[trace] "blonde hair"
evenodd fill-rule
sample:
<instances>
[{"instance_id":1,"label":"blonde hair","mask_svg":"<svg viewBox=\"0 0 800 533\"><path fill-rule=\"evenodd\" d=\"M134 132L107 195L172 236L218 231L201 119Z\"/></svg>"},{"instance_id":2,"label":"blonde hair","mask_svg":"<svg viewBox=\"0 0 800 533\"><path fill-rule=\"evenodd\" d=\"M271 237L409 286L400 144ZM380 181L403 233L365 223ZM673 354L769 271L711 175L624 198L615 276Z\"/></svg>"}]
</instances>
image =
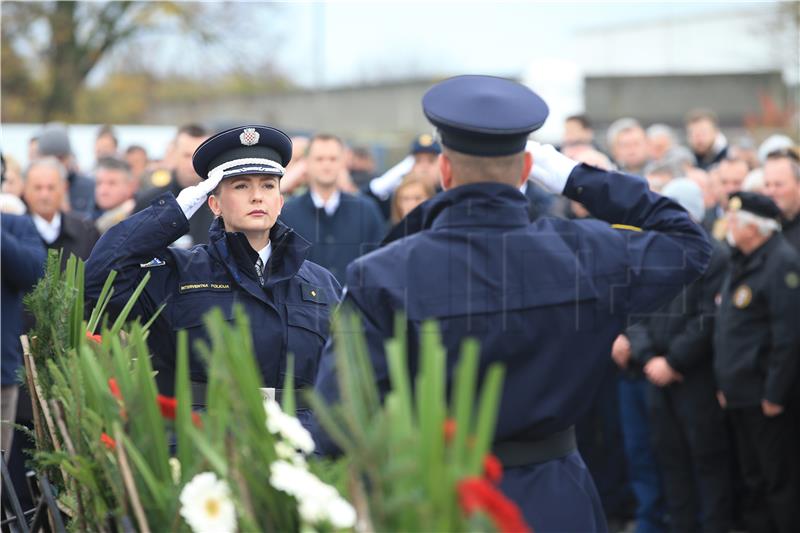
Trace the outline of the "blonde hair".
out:
<instances>
[{"instance_id":1,"label":"blonde hair","mask_svg":"<svg viewBox=\"0 0 800 533\"><path fill-rule=\"evenodd\" d=\"M400 184L395 190L392 196L391 203L391 221L394 225L403 218L400 211L399 200L399 195L403 190L415 185L422 187L426 200L434 196L435 191L422 177L412 173L410 173L403 178Z\"/></svg>"}]
</instances>

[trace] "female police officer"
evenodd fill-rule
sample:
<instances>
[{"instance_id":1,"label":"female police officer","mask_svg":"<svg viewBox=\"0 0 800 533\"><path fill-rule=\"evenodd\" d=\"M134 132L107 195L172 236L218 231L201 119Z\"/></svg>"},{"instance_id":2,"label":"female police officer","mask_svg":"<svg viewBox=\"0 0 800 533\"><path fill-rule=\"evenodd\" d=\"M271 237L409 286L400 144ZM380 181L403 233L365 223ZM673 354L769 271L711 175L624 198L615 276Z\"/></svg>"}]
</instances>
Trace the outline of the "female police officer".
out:
<instances>
[{"instance_id":1,"label":"female police officer","mask_svg":"<svg viewBox=\"0 0 800 533\"><path fill-rule=\"evenodd\" d=\"M277 389L283 385L288 352L294 354L296 387L314 384L318 359L328 333L329 311L337 301L340 288L334 277L325 269L304 259L311 245L278 220L283 203L278 184L293 151L289 137L279 130L264 126L245 126L223 131L204 142L193 155L194 169L205 180L180 192L176 199L170 192L158 197L151 206L111 228L96 245L86 265L86 296L91 303L97 299L109 271L118 270L110 310L119 311L147 271L152 276L130 315L148 319L163 302L167 305L153 325L148 339L160 391L170 395L174 389L175 332L184 328L189 333L190 367L195 403L204 403L205 366L192 348L196 339L206 337L202 317L215 306L221 309L227 319L231 319L234 303L242 305L250 318L254 349L264 386ZM216 217L209 230L209 243L184 250L168 246L190 229L188 220L206 201Z\"/></svg>"}]
</instances>

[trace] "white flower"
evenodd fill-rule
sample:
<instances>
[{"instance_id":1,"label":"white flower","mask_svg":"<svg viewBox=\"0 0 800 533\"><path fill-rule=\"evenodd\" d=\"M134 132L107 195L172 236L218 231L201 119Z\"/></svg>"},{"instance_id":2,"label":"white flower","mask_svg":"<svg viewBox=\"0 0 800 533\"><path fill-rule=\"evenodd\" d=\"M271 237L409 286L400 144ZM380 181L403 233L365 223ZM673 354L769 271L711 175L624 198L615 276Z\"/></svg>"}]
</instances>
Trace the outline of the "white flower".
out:
<instances>
[{"instance_id":1,"label":"white flower","mask_svg":"<svg viewBox=\"0 0 800 533\"><path fill-rule=\"evenodd\" d=\"M181 507L180 514L195 533L221 533L234 532L236 528L236 519L235 508L230 494L230 490L226 482L217 478L213 472L205 472L195 476L181 491L180 498Z\"/></svg>"},{"instance_id":2,"label":"white flower","mask_svg":"<svg viewBox=\"0 0 800 533\"><path fill-rule=\"evenodd\" d=\"M279 435L288 442L288 444L306 454L312 453L314 449L314 443L310 434L302 425L298 419L283 412L279 405L272 400L265 400L264 406L267 416L266 425L271 434Z\"/></svg>"},{"instance_id":3,"label":"white flower","mask_svg":"<svg viewBox=\"0 0 800 533\"><path fill-rule=\"evenodd\" d=\"M356 513L352 506L338 494L335 488L324 483L303 467L295 465L283 460L278 460L271 465L271 471L270 482L273 487L294 497L298 503L298 511L304 524L318 524L327 522L337 529L346 529L354 526L356 519Z\"/></svg>"},{"instance_id":4,"label":"white flower","mask_svg":"<svg viewBox=\"0 0 800 533\"><path fill-rule=\"evenodd\" d=\"M171 470L171 475L173 481L176 485L180 483L181 475L181 464L179 460L175 457L169 457L169 463Z\"/></svg>"}]
</instances>

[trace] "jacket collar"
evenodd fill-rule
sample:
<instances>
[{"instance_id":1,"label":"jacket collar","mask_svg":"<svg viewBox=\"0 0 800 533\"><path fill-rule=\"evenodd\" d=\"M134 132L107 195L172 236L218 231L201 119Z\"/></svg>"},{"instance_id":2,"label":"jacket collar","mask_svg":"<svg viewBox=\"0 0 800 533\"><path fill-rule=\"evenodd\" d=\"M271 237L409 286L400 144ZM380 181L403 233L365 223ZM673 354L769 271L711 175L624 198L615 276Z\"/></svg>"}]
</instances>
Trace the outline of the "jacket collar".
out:
<instances>
[{"instance_id":1,"label":"jacket collar","mask_svg":"<svg viewBox=\"0 0 800 533\"><path fill-rule=\"evenodd\" d=\"M515 187L498 183L485 182L459 186L441 193L422 203L391 229L382 244L387 244L393 241L427 229L440 229L458 227L514 227L525 226L530 223L527 198Z\"/></svg>"},{"instance_id":2,"label":"jacket collar","mask_svg":"<svg viewBox=\"0 0 800 533\"><path fill-rule=\"evenodd\" d=\"M270 239L272 246L272 253L263 273L265 288L295 276L305 260L310 248L310 243L301 237L282 222L278 220L270 231ZM237 232L226 232L221 218L215 218L209 229L209 252L224 264L236 281L246 288L249 284L246 280L254 281L250 275L243 275L243 271L249 272L246 265L252 266L256 262L257 254L249 244L244 234ZM263 291L258 291L261 298L263 299Z\"/></svg>"}]
</instances>

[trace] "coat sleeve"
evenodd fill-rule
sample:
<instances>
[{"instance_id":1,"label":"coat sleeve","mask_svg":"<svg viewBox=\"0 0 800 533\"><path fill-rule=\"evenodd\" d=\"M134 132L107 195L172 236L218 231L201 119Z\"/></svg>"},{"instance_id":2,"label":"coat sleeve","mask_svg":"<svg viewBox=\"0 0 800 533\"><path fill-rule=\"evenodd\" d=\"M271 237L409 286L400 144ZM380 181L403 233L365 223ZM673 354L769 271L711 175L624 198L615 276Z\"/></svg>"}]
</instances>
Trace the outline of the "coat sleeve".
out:
<instances>
[{"instance_id":1,"label":"coat sleeve","mask_svg":"<svg viewBox=\"0 0 800 533\"><path fill-rule=\"evenodd\" d=\"M147 270L141 266L159 256L164 257L169 245L189 230L189 223L171 193L166 193L155 200L152 205L109 229L97 242L86 264L86 277L85 292L87 301L96 303L106 279L111 270L118 271L114 283L114 292L109 307L112 312L119 312L128 300ZM143 294L134 306L132 316L146 316L152 313L162 302L166 296L165 291L151 283L145 289ZM170 264L165 266L155 268L173 268Z\"/></svg>"},{"instance_id":2,"label":"coat sleeve","mask_svg":"<svg viewBox=\"0 0 800 533\"><path fill-rule=\"evenodd\" d=\"M645 365L651 358L657 355L653 346L653 341L649 329L649 320L646 319L627 328L625 334L628 338L631 348L631 358L641 365Z\"/></svg>"},{"instance_id":3,"label":"coat sleeve","mask_svg":"<svg viewBox=\"0 0 800 533\"><path fill-rule=\"evenodd\" d=\"M800 264L792 264L777 271L770 281L769 304L771 348L767 360L767 372L763 398L775 404L785 405L789 399L792 389L796 385L800 366L800 287L797 280L800 275Z\"/></svg>"},{"instance_id":4,"label":"coat sleeve","mask_svg":"<svg viewBox=\"0 0 800 533\"><path fill-rule=\"evenodd\" d=\"M583 204L591 214L613 226L594 230L595 236L589 235L584 244L595 257L604 258L599 264L621 264L625 268L624 285L613 287L612 314L646 313L657 309L671 300L683 286L692 282L704 272L709 261L712 246L701 226L692 221L687 212L675 202L650 191L647 182L642 178L618 172L609 172L582 164L574 168L566 184L564 195Z\"/></svg>"},{"instance_id":5,"label":"coat sleeve","mask_svg":"<svg viewBox=\"0 0 800 533\"><path fill-rule=\"evenodd\" d=\"M2 226L2 242L0 248L2 263L2 280L20 291L29 291L42 276L46 259L46 250L36 228L30 219L24 216L16 217L11 225L7 216L3 216Z\"/></svg>"},{"instance_id":6,"label":"coat sleeve","mask_svg":"<svg viewBox=\"0 0 800 533\"><path fill-rule=\"evenodd\" d=\"M666 356L669 363L677 372L684 373L705 362L710 362L713 355L713 340L714 322L716 314L716 297L721 288L728 264L728 255L720 248L714 250L710 264L705 274L690 287L689 292L690 296L687 300L690 307L688 311L692 314L682 331L672 338Z\"/></svg>"}]
</instances>

